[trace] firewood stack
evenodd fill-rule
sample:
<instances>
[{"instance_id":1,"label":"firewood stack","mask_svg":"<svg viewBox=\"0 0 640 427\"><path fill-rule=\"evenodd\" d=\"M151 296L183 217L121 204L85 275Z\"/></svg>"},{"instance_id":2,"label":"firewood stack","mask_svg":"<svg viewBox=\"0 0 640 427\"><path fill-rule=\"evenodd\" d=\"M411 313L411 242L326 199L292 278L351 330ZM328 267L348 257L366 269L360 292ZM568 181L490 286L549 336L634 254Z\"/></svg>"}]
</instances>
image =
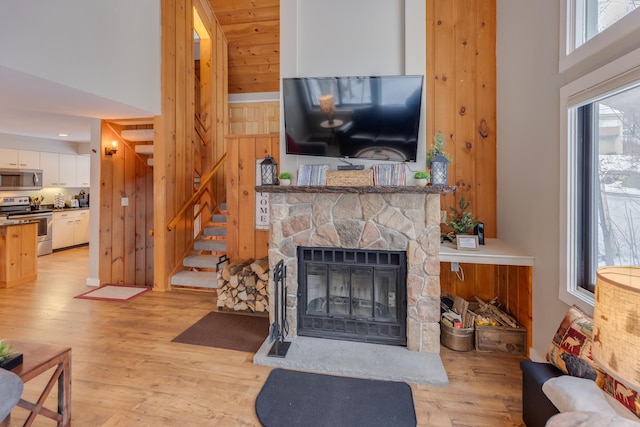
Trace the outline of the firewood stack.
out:
<instances>
[{"instance_id":1,"label":"firewood stack","mask_svg":"<svg viewBox=\"0 0 640 427\"><path fill-rule=\"evenodd\" d=\"M218 278L217 299L218 310L246 311L259 313L268 312L268 288L269 268L268 257L256 260L245 260L227 264L221 272Z\"/></svg>"}]
</instances>

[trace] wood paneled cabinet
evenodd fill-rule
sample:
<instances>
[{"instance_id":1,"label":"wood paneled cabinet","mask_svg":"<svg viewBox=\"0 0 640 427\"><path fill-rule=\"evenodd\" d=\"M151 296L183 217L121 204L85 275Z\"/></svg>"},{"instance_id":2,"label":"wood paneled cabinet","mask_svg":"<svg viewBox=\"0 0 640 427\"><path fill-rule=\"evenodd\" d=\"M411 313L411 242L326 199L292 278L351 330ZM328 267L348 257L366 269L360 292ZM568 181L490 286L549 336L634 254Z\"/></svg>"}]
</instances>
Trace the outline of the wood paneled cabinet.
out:
<instances>
[{"instance_id":1,"label":"wood paneled cabinet","mask_svg":"<svg viewBox=\"0 0 640 427\"><path fill-rule=\"evenodd\" d=\"M40 156L38 151L24 150L5 148L0 148L0 168L19 169L40 169Z\"/></svg>"},{"instance_id":2,"label":"wood paneled cabinet","mask_svg":"<svg viewBox=\"0 0 640 427\"><path fill-rule=\"evenodd\" d=\"M68 210L70 211L53 212L52 237L52 246L54 250L89 243L89 210Z\"/></svg>"},{"instance_id":3,"label":"wood paneled cabinet","mask_svg":"<svg viewBox=\"0 0 640 427\"><path fill-rule=\"evenodd\" d=\"M37 278L37 223L31 223L29 224L17 224L0 227L0 288L5 288L15 286Z\"/></svg>"}]
</instances>

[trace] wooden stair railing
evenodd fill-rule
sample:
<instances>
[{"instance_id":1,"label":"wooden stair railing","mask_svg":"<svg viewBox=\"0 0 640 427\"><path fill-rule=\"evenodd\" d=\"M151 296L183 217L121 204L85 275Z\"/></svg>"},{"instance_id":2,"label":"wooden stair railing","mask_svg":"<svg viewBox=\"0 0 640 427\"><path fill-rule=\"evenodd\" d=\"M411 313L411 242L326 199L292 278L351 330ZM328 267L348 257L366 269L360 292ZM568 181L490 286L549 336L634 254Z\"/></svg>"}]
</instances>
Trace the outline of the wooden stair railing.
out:
<instances>
[{"instance_id":1,"label":"wooden stair railing","mask_svg":"<svg viewBox=\"0 0 640 427\"><path fill-rule=\"evenodd\" d=\"M172 231L176 226L180 220L180 219L188 209L192 207L195 202L202 196L209 182L213 177L217 171L221 168L227 156L225 152L222 156L206 177L202 181L201 179L201 184L197 191L185 202L181 208L172 218L167 225L168 231ZM214 199L214 206L211 206L213 210L217 204Z\"/></svg>"}]
</instances>

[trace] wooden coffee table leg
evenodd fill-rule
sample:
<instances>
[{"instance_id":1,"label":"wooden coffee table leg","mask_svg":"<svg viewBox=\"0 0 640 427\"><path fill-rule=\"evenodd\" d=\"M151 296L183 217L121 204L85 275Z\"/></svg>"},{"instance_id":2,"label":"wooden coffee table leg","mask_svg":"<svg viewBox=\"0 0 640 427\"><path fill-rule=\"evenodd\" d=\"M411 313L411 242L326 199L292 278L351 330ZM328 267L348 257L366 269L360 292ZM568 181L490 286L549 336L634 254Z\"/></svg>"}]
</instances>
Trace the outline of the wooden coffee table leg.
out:
<instances>
[{"instance_id":1,"label":"wooden coffee table leg","mask_svg":"<svg viewBox=\"0 0 640 427\"><path fill-rule=\"evenodd\" d=\"M56 421L58 427L66 427L70 426L71 388L71 370L70 352L66 352L62 357L48 383L35 404L21 399L17 405L31 412L23 426L28 427L32 425L37 415L41 415L47 417ZM58 412L54 412L43 405L57 381L58 388Z\"/></svg>"},{"instance_id":2,"label":"wooden coffee table leg","mask_svg":"<svg viewBox=\"0 0 640 427\"><path fill-rule=\"evenodd\" d=\"M61 425L62 427L66 427L70 426L71 412L71 360L70 352L64 354L62 365L62 370L61 375L58 379L58 413L62 416Z\"/></svg>"}]
</instances>

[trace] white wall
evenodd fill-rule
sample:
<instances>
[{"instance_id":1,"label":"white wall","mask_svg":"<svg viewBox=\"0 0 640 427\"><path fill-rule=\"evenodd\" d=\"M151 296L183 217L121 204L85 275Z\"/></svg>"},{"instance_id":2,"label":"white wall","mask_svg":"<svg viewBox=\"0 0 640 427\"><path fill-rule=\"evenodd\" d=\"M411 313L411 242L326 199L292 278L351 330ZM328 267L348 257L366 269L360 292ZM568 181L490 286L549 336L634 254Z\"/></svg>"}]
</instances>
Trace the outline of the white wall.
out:
<instances>
[{"instance_id":1,"label":"white wall","mask_svg":"<svg viewBox=\"0 0 640 427\"><path fill-rule=\"evenodd\" d=\"M547 347L568 307L559 298L559 286L567 286L559 280L560 263L564 262L559 251L560 143L560 87L579 76L606 63L618 52L628 52L640 44L638 34L632 34L613 48L599 53L589 60L559 73L559 58L560 7L557 0L520 1L497 0L497 192L498 237L533 255L536 259L533 274L533 357L544 357Z\"/></svg>"},{"instance_id":2,"label":"white wall","mask_svg":"<svg viewBox=\"0 0 640 427\"><path fill-rule=\"evenodd\" d=\"M113 0L107 1L61 0L51 1L21 0L2 2L0 17L0 65L109 99L147 111L160 113L160 45L161 37L160 0Z\"/></svg>"},{"instance_id":3,"label":"white wall","mask_svg":"<svg viewBox=\"0 0 640 427\"><path fill-rule=\"evenodd\" d=\"M322 1L280 0L280 77L316 76L411 75L424 75L426 71L425 2L420 0L326 0ZM333 168L342 162L338 160L324 157L285 155L283 114L281 110L280 170L295 173L300 164L330 164ZM422 114L417 159L425 159L426 151L424 114ZM407 163L412 170L425 170L425 161ZM422 112L425 107L422 95ZM374 162L357 161L362 164Z\"/></svg>"}]
</instances>

